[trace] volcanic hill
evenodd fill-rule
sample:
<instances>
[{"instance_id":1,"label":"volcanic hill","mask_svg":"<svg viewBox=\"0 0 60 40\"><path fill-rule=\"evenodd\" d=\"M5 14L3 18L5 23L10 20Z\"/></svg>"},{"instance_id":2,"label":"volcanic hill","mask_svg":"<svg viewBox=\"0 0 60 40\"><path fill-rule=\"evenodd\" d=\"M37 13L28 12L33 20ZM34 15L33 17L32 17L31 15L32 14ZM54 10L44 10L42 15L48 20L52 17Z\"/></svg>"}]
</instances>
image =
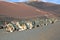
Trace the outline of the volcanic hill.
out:
<instances>
[{"instance_id":1,"label":"volcanic hill","mask_svg":"<svg viewBox=\"0 0 60 40\"><path fill-rule=\"evenodd\" d=\"M4 1L0 1L0 19L2 17L3 18L3 16L4 16L4 19L5 17L11 17L11 18L13 19L13 18L19 18L20 19L20 18L26 18L27 17L27 18L32 18L37 16L46 16L47 15L48 17L55 17L55 14L53 14L54 13L54 11L53 12L44 11L47 10L48 8L47 9L44 9L45 8L44 5L47 5L47 3L46 3L43 5L43 3L40 3L38 2L38 4L34 2L32 2L36 4L28 3L28 4L26 3L21 2L19 3L19 2L17 3L4 2ZM39 5L42 5L41 7L39 6L40 9L39 10L37 6ZM52 5L49 5L49 7L52 6L53 4ZM38 5L35 7L35 4ZM31 5L34 5L34 7L32 6ZM51 10L49 9L49 10ZM2 15L4 15L2 16ZM12 18L12 17L14 17ZM29 4L29 5L28 4ZM31 4L31 5L30 4ZM37 8L36 7L37 7ZM43 8L42 7L43 7ZM53 9L54 10L54 9ZM8 19L9 19L9 18Z\"/></svg>"},{"instance_id":2,"label":"volcanic hill","mask_svg":"<svg viewBox=\"0 0 60 40\"><path fill-rule=\"evenodd\" d=\"M25 3L31 6L35 7L40 10L44 10L45 11L50 12L59 17L60 17L60 4L56 4L47 2L28 2L30 3Z\"/></svg>"}]
</instances>

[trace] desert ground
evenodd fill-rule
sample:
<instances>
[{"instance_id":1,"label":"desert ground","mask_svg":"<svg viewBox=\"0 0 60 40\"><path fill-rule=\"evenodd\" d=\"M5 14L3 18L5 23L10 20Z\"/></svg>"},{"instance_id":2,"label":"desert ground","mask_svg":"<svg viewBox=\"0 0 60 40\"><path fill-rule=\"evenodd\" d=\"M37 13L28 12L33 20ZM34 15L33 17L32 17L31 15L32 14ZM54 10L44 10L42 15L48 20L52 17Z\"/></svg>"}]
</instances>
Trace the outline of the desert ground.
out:
<instances>
[{"instance_id":1,"label":"desert ground","mask_svg":"<svg viewBox=\"0 0 60 40\"><path fill-rule=\"evenodd\" d=\"M48 26L40 27L37 28L37 27L33 29L29 30L29 29L24 31L18 32L16 31L11 33L7 33L7 32L1 29L0 30L0 40L60 40L60 22L57 22L53 24L49 24Z\"/></svg>"}]
</instances>

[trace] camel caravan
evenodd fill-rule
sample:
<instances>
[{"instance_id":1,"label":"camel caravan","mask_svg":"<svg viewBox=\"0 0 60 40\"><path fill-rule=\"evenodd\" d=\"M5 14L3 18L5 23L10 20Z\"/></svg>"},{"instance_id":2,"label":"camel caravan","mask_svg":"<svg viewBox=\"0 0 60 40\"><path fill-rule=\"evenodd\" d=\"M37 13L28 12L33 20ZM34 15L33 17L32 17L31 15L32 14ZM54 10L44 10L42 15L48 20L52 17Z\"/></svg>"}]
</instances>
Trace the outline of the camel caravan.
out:
<instances>
[{"instance_id":1,"label":"camel caravan","mask_svg":"<svg viewBox=\"0 0 60 40\"><path fill-rule=\"evenodd\" d=\"M25 30L30 29L30 30L37 27L47 26L48 24L52 24L56 22L57 20L58 19L51 18L43 19L45 18L41 19L38 18L34 19L28 20L30 19L26 20L24 20L16 21L15 20L8 22L4 22L4 25L0 27L1 28L5 29L7 32L12 32L17 31L21 31Z\"/></svg>"}]
</instances>

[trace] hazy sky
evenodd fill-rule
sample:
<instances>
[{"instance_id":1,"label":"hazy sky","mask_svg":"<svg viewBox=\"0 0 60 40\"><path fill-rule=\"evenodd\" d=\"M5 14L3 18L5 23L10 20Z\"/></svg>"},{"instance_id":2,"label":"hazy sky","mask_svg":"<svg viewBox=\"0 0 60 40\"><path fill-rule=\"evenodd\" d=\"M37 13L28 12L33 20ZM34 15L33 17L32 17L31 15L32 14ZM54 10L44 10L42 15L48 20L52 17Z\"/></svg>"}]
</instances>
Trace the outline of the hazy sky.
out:
<instances>
[{"instance_id":1,"label":"hazy sky","mask_svg":"<svg viewBox=\"0 0 60 40\"><path fill-rule=\"evenodd\" d=\"M60 4L60 0L43 0L41 1L50 2ZM3 0L4 1L15 2L19 2L28 1L26 0ZM1 2L2 0L0 0Z\"/></svg>"},{"instance_id":2,"label":"hazy sky","mask_svg":"<svg viewBox=\"0 0 60 40\"><path fill-rule=\"evenodd\" d=\"M60 4L60 0L44 0L42 1L49 2Z\"/></svg>"}]
</instances>

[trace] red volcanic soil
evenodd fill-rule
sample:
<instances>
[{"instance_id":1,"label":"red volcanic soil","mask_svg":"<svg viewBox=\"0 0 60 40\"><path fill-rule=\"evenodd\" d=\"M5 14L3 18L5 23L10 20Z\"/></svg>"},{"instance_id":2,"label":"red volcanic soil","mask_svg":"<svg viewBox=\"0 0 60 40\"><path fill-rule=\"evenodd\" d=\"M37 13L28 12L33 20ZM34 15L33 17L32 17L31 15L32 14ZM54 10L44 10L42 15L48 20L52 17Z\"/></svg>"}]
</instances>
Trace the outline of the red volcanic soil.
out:
<instances>
[{"instance_id":1,"label":"red volcanic soil","mask_svg":"<svg viewBox=\"0 0 60 40\"><path fill-rule=\"evenodd\" d=\"M45 11L50 12L57 16L58 17L60 17L60 4L56 4L47 2L30 2L25 4L35 7L36 7L36 8L41 10L41 9Z\"/></svg>"},{"instance_id":2,"label":"red volcanic soil","mask_svg":"<svg viewBox=\"0 0 60 40\"><path fill-rule=\"evenodd\" d=\"M16 3L12 3L1 1L0 2L0 15L4 15L16 18L17 18L30 17L39 16L50 15L51 16L52 15L53 17L53 14L50 13L45 11L39 10L38 9L31 6L26 5L28 4L22 3L18 4Z\"/></svg>"}]
</instances>

